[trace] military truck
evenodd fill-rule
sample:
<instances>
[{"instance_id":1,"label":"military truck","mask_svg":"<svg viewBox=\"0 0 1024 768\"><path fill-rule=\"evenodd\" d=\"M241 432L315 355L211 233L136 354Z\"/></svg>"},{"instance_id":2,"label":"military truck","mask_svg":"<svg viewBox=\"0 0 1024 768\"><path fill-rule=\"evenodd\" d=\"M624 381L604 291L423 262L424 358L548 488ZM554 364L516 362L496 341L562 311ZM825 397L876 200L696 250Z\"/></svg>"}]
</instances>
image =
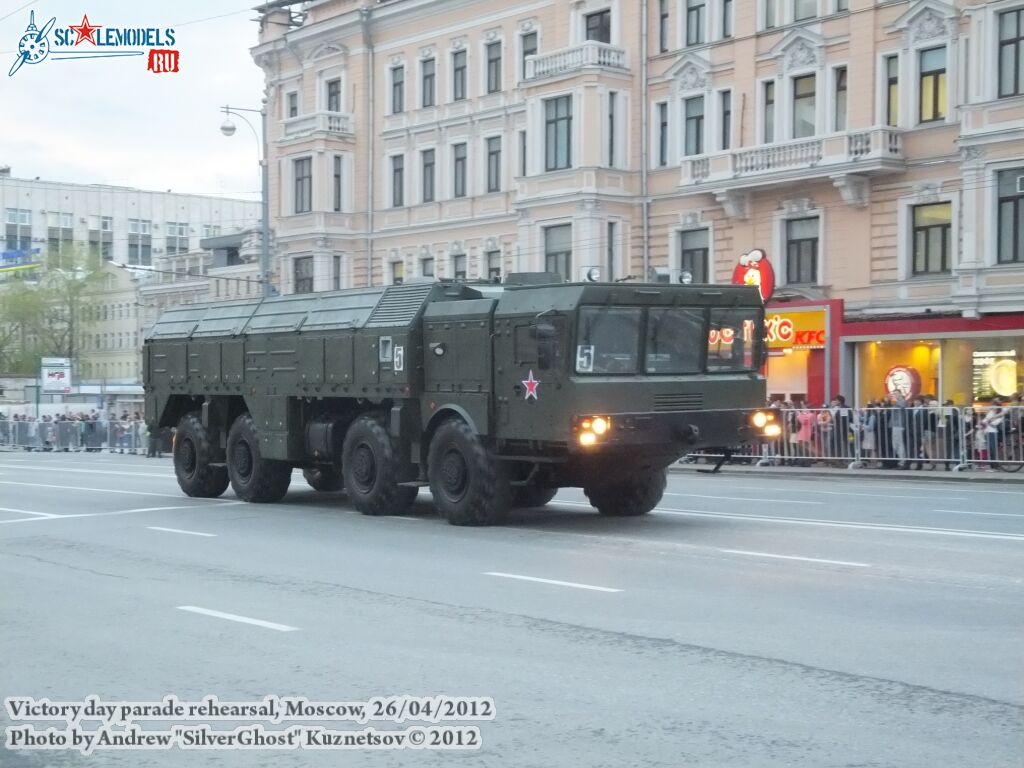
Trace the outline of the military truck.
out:
<instances>
[{"instance_id":1,"label":"military truck","mask_svg":"<svg viewBox=\"0 0 1024 768\"><path fill-rule=\"evenodd\" d=\"M580 487L602 515L633 516L649 512L662 499L668 466L695 449L744 444L778 433L776 414L756 409L765 402L763 306L756 288L732 286L560 282L556 275L511 275L504 283L439 281L177 307L164 312L147 335L143 351L146 416L153 427L175 427L174 469L182 491L193 497L219 497L230 483L237 497L250 502L277 502L285 496L295 467L316 491L345 491L350 503L367 515L401 514L412 504L420 487L428 485L439 513L453 525L483 525L498 522L510 508L543 506L563 487Z\"/></svg>"}]
</instances>

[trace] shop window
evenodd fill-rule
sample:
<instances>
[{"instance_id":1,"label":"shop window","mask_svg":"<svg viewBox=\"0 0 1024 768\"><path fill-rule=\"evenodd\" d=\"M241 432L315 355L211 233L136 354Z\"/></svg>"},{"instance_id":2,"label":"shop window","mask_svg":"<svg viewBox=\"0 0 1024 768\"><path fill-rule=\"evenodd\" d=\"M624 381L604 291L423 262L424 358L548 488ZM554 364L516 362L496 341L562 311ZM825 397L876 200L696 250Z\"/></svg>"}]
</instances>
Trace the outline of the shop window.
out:
<instances>
[{"instance_id":1,"label":"shop window","mask_svg":"<svg viewBox=\"0 0 1024 768\"><path fill-rule=\"evenodd\" d=\"M818 279L817 270L819 239L819 220L817 216L786 221L786 279L787 283L806 284L816 284Z\"/></svg>"},{"instance_id":2,"label":"shop window","mask_svg":"<svg viewBox=\"0 0 1024 768\"><path fill-rule=\"evenodd\" d=\"M950 242L952 215L952 204L947 202L914 206L913 211L913 273L917 275L946 273L950 268Z\"/></svg>"},{"instance_id":3,"label":"shop window","mask_svg":"<svg viewBox=\"0 0 1024 768\"><path fill-rule=\"evenodd\" d=\"M999 263L1024 263L1024 167L998 172L997 177L998 199L998 250L997 259Z\"/></svg>"},{"instance_id":4,"label":"shop window","mask_svg":"<svg viewBox=\"0 0 1024 768\"><path fill-rule=\"evenodd\" d=\"M689 272L692 276L692 282L700 284L708 283L709 231L705 229L685 231L680 234L680 272Z\"/></svg>"}]
</instances>

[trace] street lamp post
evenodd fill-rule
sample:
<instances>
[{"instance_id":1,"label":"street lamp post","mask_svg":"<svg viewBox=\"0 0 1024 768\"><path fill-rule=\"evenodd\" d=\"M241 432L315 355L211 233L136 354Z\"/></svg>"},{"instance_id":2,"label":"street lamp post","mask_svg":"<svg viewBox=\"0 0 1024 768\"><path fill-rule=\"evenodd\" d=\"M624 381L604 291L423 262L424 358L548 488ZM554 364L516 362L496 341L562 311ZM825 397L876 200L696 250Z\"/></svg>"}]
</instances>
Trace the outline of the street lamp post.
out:
<instances>
[{"instance_id":1,"label":"street lamp post","mask_svg":"<svg viewBox=\"0 0 1024 768\"><path fill-rule=\"evenodd\" d=\"M226 117L220 128L224 135L230 137L235 133L236 127L230 116L235 115L244 121L251 129L259 147L259 163L261 170L261 240L260 275L262 287L262 294L266 299L270 294L269 216L269 173L267 157L267 123L266 100L264 97L262 108L258 109L233 107L226 105L221 108ZM262 141L251 123L241 112L259 113L261 117Z\"/></svg>"}]
</instances>

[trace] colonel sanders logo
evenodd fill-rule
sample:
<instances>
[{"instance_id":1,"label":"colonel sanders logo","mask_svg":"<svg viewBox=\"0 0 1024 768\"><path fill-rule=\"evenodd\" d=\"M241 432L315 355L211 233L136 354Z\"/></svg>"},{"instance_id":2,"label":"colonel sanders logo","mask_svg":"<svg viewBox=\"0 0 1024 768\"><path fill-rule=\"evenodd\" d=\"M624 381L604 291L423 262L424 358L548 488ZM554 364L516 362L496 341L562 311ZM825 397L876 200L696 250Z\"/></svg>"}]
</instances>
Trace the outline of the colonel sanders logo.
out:
<instances>
[{"instance_id":1,"label":"colonel sanders logo","mask_svg":"<svg viewBox=\"0 0 1024 768\"><path fill-rule=\"evenodd\" d=\"M767 302L773 293L775 280L774 271L763 250L755 249L741 257L733 273L731 283L738 285L748 285L758 287L762 300Z\"/></svg>"}]
</instances>

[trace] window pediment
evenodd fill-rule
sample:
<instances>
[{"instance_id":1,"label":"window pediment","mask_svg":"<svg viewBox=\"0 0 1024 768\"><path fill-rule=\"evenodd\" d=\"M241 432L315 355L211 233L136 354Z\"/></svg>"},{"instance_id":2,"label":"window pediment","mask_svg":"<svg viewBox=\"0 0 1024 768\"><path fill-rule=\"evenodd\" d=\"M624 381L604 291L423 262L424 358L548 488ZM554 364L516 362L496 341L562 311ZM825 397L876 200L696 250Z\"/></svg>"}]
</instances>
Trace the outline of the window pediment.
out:
<instances>
[{"instance_id":1,"label":"window pediment","mask_svg":"<svg viewBox=\"0 0 1024 768\"><path fill-rule=\"evenodd\" d=\"M903 33L905 43L909 46L929 40L949 37L954 29L956 12L951 4L939 0L921 0L912 3L911 7L889 27L890 31L898 31Z\"/></svg>"}]
</instances>

